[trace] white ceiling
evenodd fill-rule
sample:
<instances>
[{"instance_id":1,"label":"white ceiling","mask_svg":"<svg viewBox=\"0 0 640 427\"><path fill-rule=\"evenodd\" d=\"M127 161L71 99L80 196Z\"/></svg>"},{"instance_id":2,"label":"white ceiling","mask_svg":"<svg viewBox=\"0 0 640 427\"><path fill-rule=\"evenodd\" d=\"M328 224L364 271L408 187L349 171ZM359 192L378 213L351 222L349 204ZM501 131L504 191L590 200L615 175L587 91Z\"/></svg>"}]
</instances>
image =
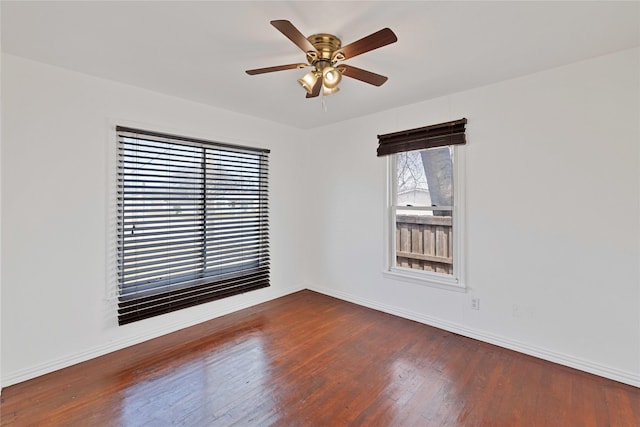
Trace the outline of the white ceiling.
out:
<instances>
[{"instance_id":1,"label":"white ceiling","mask_svg":"<svg viewBox=\"0 0 640 427\"><path fill-rule=\"evenodd\" d=\"M63 2L1 1L2 51L15 55L300 128L312 128L476 87L640 45L640 3L599 1L541 2L420 2L368 2L219 1ZM306 61L304 53L268 23L275 19L288 19L305 35L323 32L339 35L345 45L385 27L391 28L399 38L396 43L356 57L345 63L388 76L389 80L379 88L348 78L342 80L340 93L325 98L326 112L320 98L306 99L304 90L296 82L307 70L290 70L254 76L247 75L244 70Z\"/></svg>"}]
</instances>

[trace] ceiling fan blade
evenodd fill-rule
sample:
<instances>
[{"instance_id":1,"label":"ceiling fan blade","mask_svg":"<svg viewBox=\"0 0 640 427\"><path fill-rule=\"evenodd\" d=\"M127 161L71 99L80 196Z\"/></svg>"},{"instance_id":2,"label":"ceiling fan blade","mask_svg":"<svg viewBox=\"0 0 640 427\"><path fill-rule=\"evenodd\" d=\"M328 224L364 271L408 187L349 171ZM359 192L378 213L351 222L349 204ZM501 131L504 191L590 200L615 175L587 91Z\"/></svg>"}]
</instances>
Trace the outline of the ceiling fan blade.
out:
<instances>
[{"instance_id":1,"label":"ceiling fan blade","mask_svg":"<svg viewBox=\"0 0 640 427\"><path fill-rule=\"evenodd\" d=\"M381 75L365 70L355 67L343 64L342 64L337 67L342 73L345 76L359 80L372 85L379 86L385 83L389 79L385 76Z\"/></svg>"},{"instance_id":2,"label":"ceiling fan blade","mask_svg":"<svg viewBox=\"0 0 640 427\"><path fill-rule=\"evenodd\" d=\"M308 64L296 63L298 64L291 64L269 67L249 70L245 70L247 74L252 75L267 73L278 71L293 69L308 67Z\"/></svg>"},{"instance_id":3,"label":"ceiling fan blade","mask_svg":"<svg viewBox=\"0 0 640 427\"><path fill-rule=\"evenodd\" d=\"M317 97L320 93L322 87L323 81L322 77L319 77L316 81L312 89L312 93L307 93L306 98L310 98Z\"/></svg>"},{"instance_id":4,"label":"ceiling fan blade","mask_svg":"<svg viewBox=\"0 0 640 427\"><path fill-rule=\"evenodd\" d=\"M397 38L393 31L388 28L383 29L378 31L343 47L333 55L343 54L344 59L349 59L372 50L374 50L392 43L396 42Z\"/></svg>"},{"instance_id":5,"label":"ceiling fan blade","mask_svg":"<svg viewBox=\"0 0 640 427\"><path fill-rule=\"evenodd\" d=\"M286 20L274 20L269 22L284 35L288 38L295 44L304 52L318 52L315 48L307 39L290 21Z\"/></svg>"}]
</instances>

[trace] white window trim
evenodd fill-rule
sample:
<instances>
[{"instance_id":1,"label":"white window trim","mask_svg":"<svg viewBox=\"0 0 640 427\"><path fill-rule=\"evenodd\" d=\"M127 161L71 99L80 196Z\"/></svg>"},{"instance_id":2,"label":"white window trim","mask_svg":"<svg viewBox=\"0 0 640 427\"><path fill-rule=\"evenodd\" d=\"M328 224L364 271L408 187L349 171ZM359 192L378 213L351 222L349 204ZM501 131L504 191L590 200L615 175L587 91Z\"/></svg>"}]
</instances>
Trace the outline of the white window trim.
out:
<instances>
[{"instance_id":1,"label":"white window trim","mask_svg":"<svg viewBox=\"0 0 640 427\"><path fill-rule=\"evenodd\" d=\"M454 176L454 197L455 205L453 209L453 266L454 276L419 270L394 266L395 250L395 211L393 207L393 196L396 183L396 168L395 155L387 156L387 183L385 205L385 223L384 232L385 256L383 276L392 279L443 289L461 292L466 292L467 288L465 278L465 255L466 251L465 242L465 186L466 182L465 169L465 149L460 149L460 145L455 145L453 170Z\"/></svg>"}]
</instances>

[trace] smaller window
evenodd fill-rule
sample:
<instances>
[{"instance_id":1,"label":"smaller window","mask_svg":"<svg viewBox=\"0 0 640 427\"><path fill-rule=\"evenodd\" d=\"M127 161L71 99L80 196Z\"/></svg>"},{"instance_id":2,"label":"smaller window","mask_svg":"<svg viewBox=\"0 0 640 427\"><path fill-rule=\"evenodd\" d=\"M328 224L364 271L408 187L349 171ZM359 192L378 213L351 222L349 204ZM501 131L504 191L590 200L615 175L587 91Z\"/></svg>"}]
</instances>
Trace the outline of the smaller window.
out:
<instances>
[{"instance_id":1,"label":"smaller window","mask_svg":"<svg viewBox=\"0 0 640 427\"><path fill-rule=\"evenodd\" d=\"M383 140L382 135L379 150L389 156L388 233L388 252L386 273L395 278L406 279L437 286L453 287L463 289L462 255L463 211L461 153L458 144L465 144L464 127L466 120L454 122L392 134L396 141ZM438 136L428 135L434 128ZM402 140L397 141L399 134Z\"/></svg>"}]
</instances>

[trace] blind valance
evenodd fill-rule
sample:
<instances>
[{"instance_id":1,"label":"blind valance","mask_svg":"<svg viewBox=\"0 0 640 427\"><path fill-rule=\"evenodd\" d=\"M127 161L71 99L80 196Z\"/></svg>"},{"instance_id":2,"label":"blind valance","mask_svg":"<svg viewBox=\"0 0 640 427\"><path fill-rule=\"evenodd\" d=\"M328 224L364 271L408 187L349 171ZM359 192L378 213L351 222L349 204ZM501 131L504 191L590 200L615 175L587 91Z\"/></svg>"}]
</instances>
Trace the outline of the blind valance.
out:
<instances>
[{"instance_id":1,"label":"blind valance","mask_svg":"<svg viewBox=\"0 0 640 427\"><path fill-rule=\"evenodd\" d=\"M465 132L466 118L457 120L418 128L401 131L377 136L379 143L377 151L377 156L379 157L402 152L418 150L450 145L466 144Z\"/></svg>"}]
</instances>

